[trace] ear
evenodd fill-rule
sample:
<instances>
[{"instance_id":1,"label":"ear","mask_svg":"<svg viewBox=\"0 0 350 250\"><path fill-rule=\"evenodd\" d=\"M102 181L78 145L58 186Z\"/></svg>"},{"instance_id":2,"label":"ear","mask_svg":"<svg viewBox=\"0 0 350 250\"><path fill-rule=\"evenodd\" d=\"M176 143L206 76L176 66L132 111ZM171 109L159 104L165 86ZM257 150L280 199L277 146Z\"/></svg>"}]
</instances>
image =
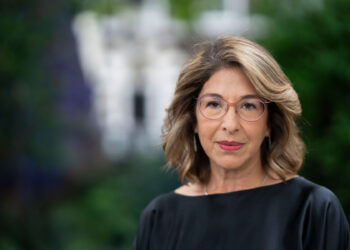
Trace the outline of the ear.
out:
<instances>
[{"instance_id":1,"label":"ear","mask_svg":"<svg viewBox=\"0 0 350 250\"><path fill-rule=\"evenodd\" d=\"M193 130L194 128L194 132L195 134L198 133L198 127L197 123L195 124Z\"/></svg>"}]
</instances>

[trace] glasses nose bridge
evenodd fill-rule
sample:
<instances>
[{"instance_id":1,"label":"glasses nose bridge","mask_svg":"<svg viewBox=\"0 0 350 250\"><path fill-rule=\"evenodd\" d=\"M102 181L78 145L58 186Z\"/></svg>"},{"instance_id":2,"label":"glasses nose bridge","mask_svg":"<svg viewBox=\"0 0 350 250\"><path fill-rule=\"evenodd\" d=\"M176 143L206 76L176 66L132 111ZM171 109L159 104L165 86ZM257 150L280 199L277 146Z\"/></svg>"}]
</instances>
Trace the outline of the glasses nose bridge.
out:
<instances>
[{"instance_id":1,"label":"glasses nose bridge","mask_svg":"<svg viewBox=\"0 0 350 250\"><path fill-rule=\"evenodd\" d=\"M225 100L226 104L226 110L225 115L227 114L231 106L233 108L235 113L238 114L237 105L237 103L240 101L234 102L232 103Z\"/></svg>"}]
</instances>

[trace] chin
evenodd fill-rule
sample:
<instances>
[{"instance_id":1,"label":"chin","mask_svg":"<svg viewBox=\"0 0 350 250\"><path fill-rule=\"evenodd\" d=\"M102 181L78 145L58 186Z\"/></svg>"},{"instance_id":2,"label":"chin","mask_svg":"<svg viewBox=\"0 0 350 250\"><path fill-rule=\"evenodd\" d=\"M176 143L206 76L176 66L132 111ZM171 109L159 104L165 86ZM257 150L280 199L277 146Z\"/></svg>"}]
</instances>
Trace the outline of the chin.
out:
<instances>
[{"instance_id":1,"label":"chin","mask_svg":"<svg viewBox=\"0 0 350 250\"><path fill-rule=\"evenodd\" d=\"M239 161L231 160L226 160L224 161L220 160L218 161L212 161L210 165L213 166L213 165L216 166L229 170L232 170L240 168L242 166L243 162Z\"/></svg>"}]
</instances>

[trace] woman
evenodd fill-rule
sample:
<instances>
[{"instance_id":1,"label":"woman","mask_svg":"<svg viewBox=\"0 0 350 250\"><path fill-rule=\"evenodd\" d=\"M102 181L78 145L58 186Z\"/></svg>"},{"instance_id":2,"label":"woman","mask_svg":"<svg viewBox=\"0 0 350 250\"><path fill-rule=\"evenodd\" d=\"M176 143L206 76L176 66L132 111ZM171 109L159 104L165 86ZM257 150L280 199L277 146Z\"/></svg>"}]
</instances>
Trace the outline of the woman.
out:
<instances>
[{"instance_id":1,"label":"woman","mask_svg":"<svg viewBox=\"0 0 350 250\"><path fill-rule=\"evenodd\" d=\"M168 109L164 130L163 148L170 167L175 168L184 185L170 193L159 196L146 207L141 216L138 233L133 250L199 249L281 250L286 249L294 250L305 249L350 250L349 235L349 226L339 201L331 191L297 175L304 159L304 144L299 135L295 120L301 113L301 107L296 93L288 79L275 61L267 51L253 42L246 39L228 36L220 38L212 43L204 44L184 68L179 77L174 97Z\"/></svg>"}]
</instances>

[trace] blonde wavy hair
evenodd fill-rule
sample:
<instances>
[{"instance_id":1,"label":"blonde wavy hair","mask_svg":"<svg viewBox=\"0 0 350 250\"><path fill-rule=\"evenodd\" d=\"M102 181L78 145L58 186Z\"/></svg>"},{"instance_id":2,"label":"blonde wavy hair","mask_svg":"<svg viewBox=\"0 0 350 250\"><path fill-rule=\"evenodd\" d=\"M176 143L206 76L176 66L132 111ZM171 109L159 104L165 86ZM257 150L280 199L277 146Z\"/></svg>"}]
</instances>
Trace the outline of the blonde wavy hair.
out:
<instances>
[{"instance_id":1,"label":"blonde wavy hair","mask_svg":"<svg viewBox=\"0 0 350 250\"><path fill-rule=\"evenodd\" d=\"M269 53L261 46L245 38L230 36L223 36L212 42L197 45L198 50L183 69L179 76L174 96L168 109L163 128L163 149L170 168L175 168L178 172L180 180L184 183L188 181L204 183L208 181L210 174L209 160L202 147L198 145L195 151L194 146L194 128L196 124L196 118L195 114L196 100L205 82L219 69L238 67L243 71L254 87L258 95L270 101L268 105L268 125L270 129L270 138L264 140L261 146L261 160L265 171L271 170L282 179L286 179L287 174L296 174L301 167L304 159L305 149L304 143L301 138L296 123L296 118L301 115L301 107L298 97L289 80L283 72L278 64Z\"/></svg>"}]
</instances>

